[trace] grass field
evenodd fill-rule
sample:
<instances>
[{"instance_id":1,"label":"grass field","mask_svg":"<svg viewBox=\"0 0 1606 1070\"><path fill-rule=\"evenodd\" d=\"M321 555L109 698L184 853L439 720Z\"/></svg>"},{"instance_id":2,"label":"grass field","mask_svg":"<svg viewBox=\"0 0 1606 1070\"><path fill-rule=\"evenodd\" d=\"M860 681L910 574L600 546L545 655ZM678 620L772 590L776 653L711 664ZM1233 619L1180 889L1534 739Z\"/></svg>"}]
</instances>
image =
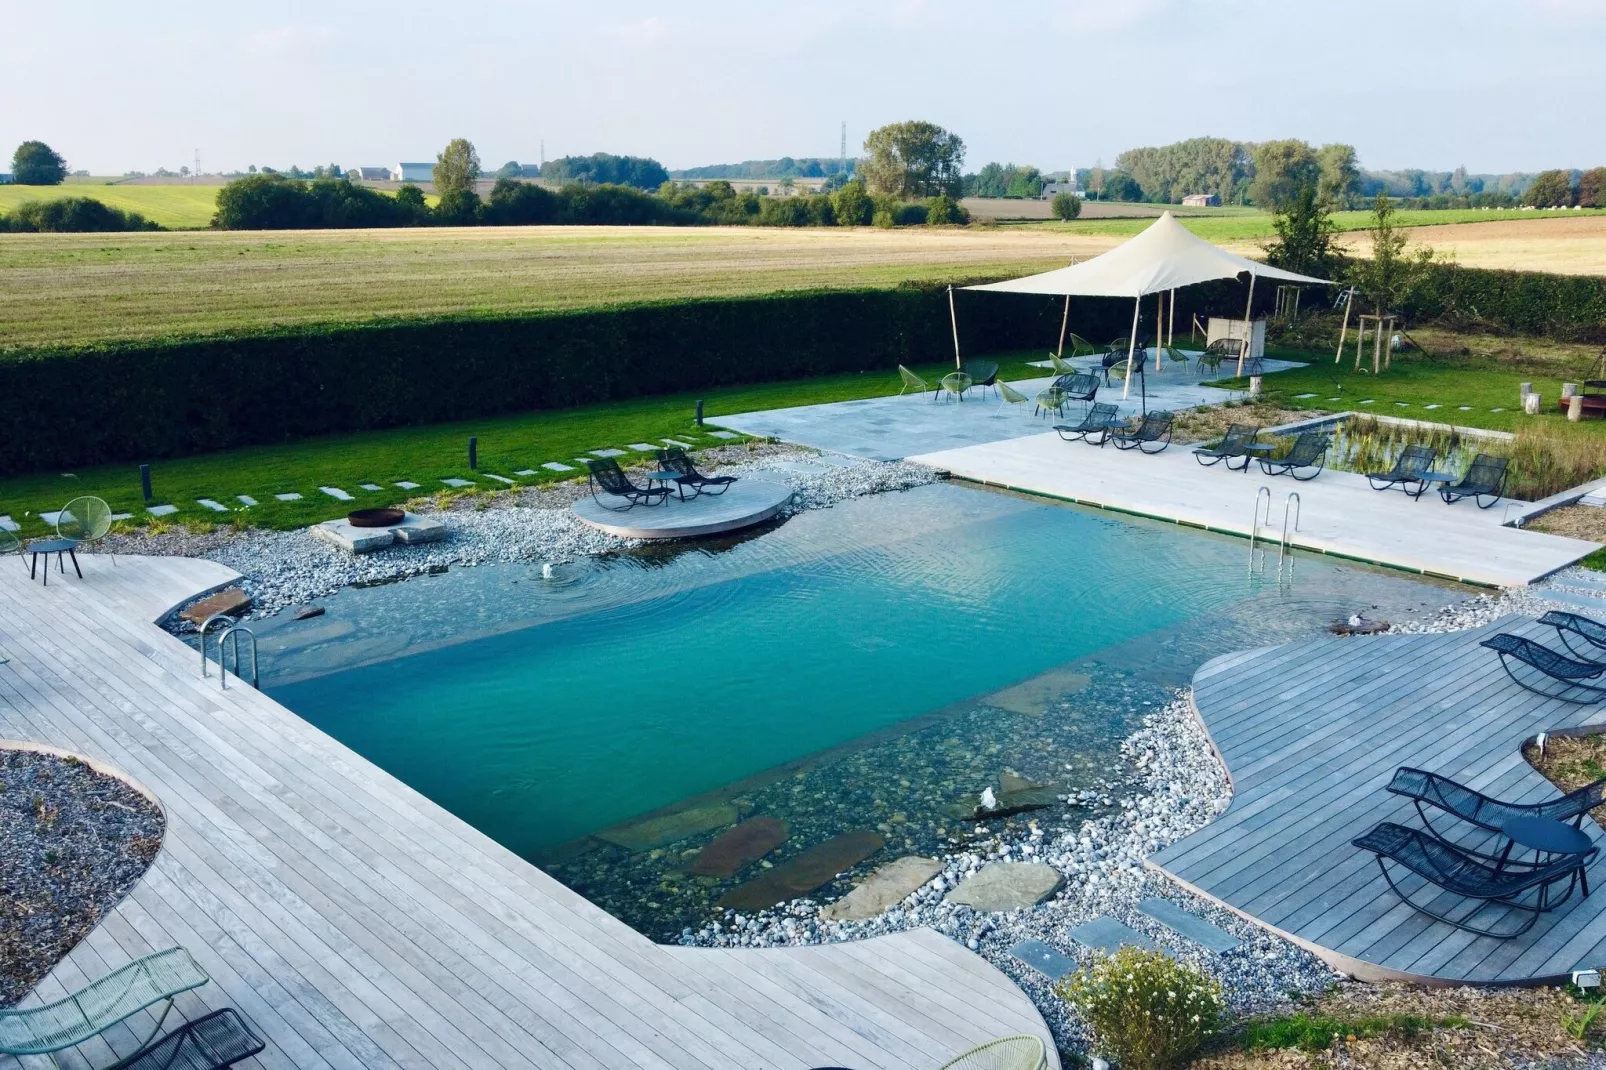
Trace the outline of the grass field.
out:
<instances>
[{"instance_id":1,"label":"grass field","mask_svg":"<svg viewBox=\"0 0 1606 1070\"><path fill-rule=\"evenodd\" d=\"M1480 224L1508 221L1527 223L1606 216L1606 210L1594 209L1543 212L1516 210L1400 210L1394 216L1398 225L1415 228L1462 224ZM1268 238L1276 234L1268 213L1241 209L1231 214L1186 216L1180 220L1190 231L1212 242L1229 243ZM1080 218L1073 221L1017 224L1068 233L1125 237L1138 233L1150 224L1145 218ZM1373 219L1371 211L1345 211L1332 214L1332 219L1340 231L1361 231L1370 226Z\"/></svg>"},{"instance_id":2,"label":"grass field","mask_svg":"<svg viewBox=\"0 0 1606 1070\"><path fill-rule=\"evenodd\" d=\"M120 210L137 212L158 225L173 229L207 228L214 212L219 185L184 185L142 186L95 184L83 179L57 186L0 186L0 213L8 212L24 201L61 199L67 197L90 197Z\"/></svg>"},{"instance_id":3,"label":"grass field","mask_svg":"<svg viewBox=\"0 0 1606 1070\"><path fill-rule=\"evenodd\" d=\"M707 422L716 426L721 414L898 394L902 386L890 368L887 374L846 375L633 400L596 406L385 431L309 438L292 444L248 448L152 463L155 500L180 508L169 520L197 526L233 522L286 530L345 514L351 507L396 504L412 496L451 493L441 478L477 478L467 467L466 439L477 436L479 470L513 478L516 471L534 469L541 475L519 480L528 485L567 477L540 469L544 462L557 461L579 467L573 459L590 450L674 438L706 447L723 444L697 428L693 418L696 398L704 398ZM117 513L128 512L147 522L135 463L95 467L68 474L53 472L0 480L0 511L21 524L23 537L43 537L49 530L37 514L55 510L80 493L103 497ZM1036 352L1001 356L1002 374L1013 380L1043 375L1023 362L1041 358ZM337 486L357 496L356 503L342 503L319 491L320 486ZM239 510L225 516L197 504L204 496ZM933 382L953 366L946 364L918 368ZM261 503L246 510L236 499L241 493ZM404 479L422 485L413 492L393 486ZM299 501L280 502L275 494L301 493ZM479 477L479 485L496 491L502 484ZM363 492L361 483L380 484L382 491Z\"/></svg>"}]
</instances>

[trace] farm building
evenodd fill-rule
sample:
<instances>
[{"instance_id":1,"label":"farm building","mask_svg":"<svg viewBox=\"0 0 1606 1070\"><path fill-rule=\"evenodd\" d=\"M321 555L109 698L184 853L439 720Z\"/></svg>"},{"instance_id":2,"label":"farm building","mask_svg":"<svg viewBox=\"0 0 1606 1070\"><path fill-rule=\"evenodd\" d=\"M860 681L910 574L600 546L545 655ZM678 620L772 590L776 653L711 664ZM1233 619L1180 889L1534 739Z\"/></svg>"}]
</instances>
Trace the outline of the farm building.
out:
<instances>
[{"instance_id":1,"label":"farm building","mask_svg":"<svg viewBox=\"0 0 1606 1070\"><path fill-rule=\"evenodd\" d=\"M387 181L392 179L393 172L391 168L382 166L376 167L369 167L365 166L357 168L361 179L365 181ZM404 167L413 165L399 165Z\"/></svg>"},{"instance_id":2,"label":"farm building","mask_svg":"<svg viewBox=\"0 0 1606 1070\"><path fill-rule=\"evenodd\" d=\"M1219 196L1215 194L1192 194L1182 197L1182 206L1197 207L1219 207L1221 202Z\"/></svg>"},{"instance_id":3,"label":"farm building","mask_svg":"<svg viewBox=\"0 0 1606 1070\"><path fill-rule=\"evenodd\" d=\"M13 175L10 173L0 173L0 185L6 185L13 184Z\"/></svg>"},{"instance_id":4,"label":"farm building","mask_svg":"<svg viewBox=\"0 0 1606 1070\"><path fill-rule=\"evenodd\" d=\"M414 162L410 163L398 163L391 168L389 177L394 181L407 182L427 182L433 180L434 163L426 162Z\"/></svg>"},{"instance_id":5,"label":"farm building","mask_svg":"<svg viewBox=\"0 0 1606 1070\"><path fill-rule=\"evenodd\" d=\"M1043 183L1039 199L1049 200L1061 192L1078 195L1082 192L1074 179L1065 181L1047 181Z\"/></svg>"}]
</instances>

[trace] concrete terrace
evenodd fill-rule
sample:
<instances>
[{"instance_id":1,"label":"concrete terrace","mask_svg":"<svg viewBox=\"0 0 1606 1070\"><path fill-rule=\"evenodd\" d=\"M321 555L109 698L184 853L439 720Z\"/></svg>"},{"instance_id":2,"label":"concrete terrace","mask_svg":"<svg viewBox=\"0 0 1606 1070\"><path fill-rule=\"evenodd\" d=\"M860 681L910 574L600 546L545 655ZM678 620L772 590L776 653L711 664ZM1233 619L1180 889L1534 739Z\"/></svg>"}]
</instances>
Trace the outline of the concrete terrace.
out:
<instances>
[{"instance_id":1,"label":"concrete terrace","mask_svg":"<svg viewBox=\"0 0 1606 1070\"><path fill-rule=\"evenodd\" d=\"M1606 960L1606 896L1597 892L1544 915L1530 932L1508 941L1474 936L1419 914L1390 892L1372 856L1349 843L1384 819L1415 827L1421 823L1408 801L1383 791L1398 766L1408 765L1440 773L1500 799L1537 802L1560 795L1519 753L1523 742L1538 732L1602 724L1606 708L1544 698L1520 688L1507 677L1494 654L1476 644L1493 631L1514 631L1554 643L1555 632L1518 617L1462 633L1319 640L1227 655L1208 662L1194 675L1194 707L1232 778L1234 793L1228 810L1202 829L1154 855L1148 862L1181 884L1305 946L1339 969L1365 978L1484 983L1556 981L1575 967L1598 967ZM1587 819L1582 826L1598 845L1606 842L1599 825Z\"/></svg>"},{"instance_id":2,"label":"concrete terrace","mask_svg":"<svg viewBox=\"0 0 1606 1070\"><path fill-rule=\"evenodd\" d=\"M158 859L137 885L24 1001L52 1000L141 954L178 944L187 947L214 982L178 1001L185 1017L232 1004L270 1043L255 1065L280 1068L675 1068L927 1068L991 1036L1048 1030L1026 995L984 960L930 930L826 947L741 951L658 946L238 680L226 692L199 677L196 652L150 623L175 604L238 578L223 566L191 559L83 556L84 578L54 576L46 589L13 566L0 571L0 735L93 756L131 776L164 804L168 827ZM144 1014L61 1060L64 1067L104 1066L129 1050L154 1022Z\"/></svg>"}]
</instances>

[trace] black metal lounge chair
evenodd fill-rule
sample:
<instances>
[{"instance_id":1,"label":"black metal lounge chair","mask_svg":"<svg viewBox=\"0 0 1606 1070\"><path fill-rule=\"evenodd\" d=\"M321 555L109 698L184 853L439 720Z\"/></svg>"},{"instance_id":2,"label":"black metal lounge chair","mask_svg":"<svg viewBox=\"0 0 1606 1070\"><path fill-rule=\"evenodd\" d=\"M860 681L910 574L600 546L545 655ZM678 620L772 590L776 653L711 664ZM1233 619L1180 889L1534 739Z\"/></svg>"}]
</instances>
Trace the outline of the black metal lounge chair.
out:
<instances>
[{"instance_id":1,"label":"black metal lounge chair","mask_svg":"<svg viewBox=\"0 0 1606 1070\"><path fill-rule=\"evenodd\" d=\"M1167 411L1151 411L1143 419L1139 427L1132 431L1114 430L1108 438L1121 450L1136 448L1147 454L1156 454L1163 451L1170 443L1174 418L1172 413Z\"/></svg>"},{"instance_id":2,"label":"black metal lounge chair","mask_svg":"<svg viewBox=\"0 0 1606 1070\"><path fill-rule=\"evenodd\" d=\"M1441 775L1410 767L1399 767L1386 790L1411 800L1427 829L1441 839L1447 838L1435 828L1424 806L1432 807L1487 831L1504 835L1502 827L1505 822L1520 818L1546 819L1581 826L1583 816L1606 800L1606 777L1560 797L1539 803L1512 803L1492 798Z\"/></svg>"},{"instance_id":3,"label":"black metal lounge chair","mask_svg":"<svg viewBox=\"0 0 1606 1070\"><path fill-rule=\"evenodd\" d=\"M1506 633L1500 633L1480 642L1480 646L1496 651L1501 659L1502 666L1514 682L1534 693L1571 702L1584 703L1606 698L1606 684L1585 682L1597 681L1606 670L1606 663L1575 659L1526 638ZM1526 665L1548 681L1541 686L1522 680L1513 671L1509 660L1515 660Z\"/></svg>"},{"instance_id":4,"label":"black metal lounge chair","mask_svg":"<svg viewBox=\"0 0 1606 1070\"><path fill-rule=\"evenodd\" d=\"M1075 401L1087 404L1094 401L1101 385L1099 376L1092 373L1074 373L1058 376L1053 383L1053 388L1059 390L1067 401Z\"/></svg>"},{"instance_id":5,"label":"black metal lounge chair","mask_svg":"<svg viewBox=\"0 0 1606 1070\"><path fill-rule=\"evenodd\" d=\"M1231 423L1219 443L1213 447L1199 447L1191 451L1201 465L1210 466L1223 461L1229 470L1235 469L1233 461L1238 459L1242 462L1237 468L1246 470L1251 458L1244 448L1255 443L1259 428L1253 424Z\"/></svg>"},{"instance_id":6,"label":"black metal lounge chair","mask_svg":"<svg viewBox=\"0 0 1606 1070\"><path fill-rule=\"evenodd\" d=\"M1107 352L1101 362L1105 385L1110 385L1110 373L1113 368L1126 364L1128 360L1126 344L1124 340L1117 340L1120 344L1120 349ZM1146 341L1139 339L1132 358L1132 369L1129 374L1134 374L1145 369L1148 357L1148 351Z\"/></svg>"},{"instance_id":7,"label":"black metal lounge chair","mask_svg":"<svg viewBox=\"0 0 1606 1070\"><path fill-rule=\"evenodd\" d=\"M632 483L613 458L594 459L588 458L586 462L590 477L589 484L593 498L606 509L623 512L639 504L648 506L667 502L670 492L668 488L641 488ZM622 508L604 502L598 494L598 488L613 497L625 499L626 505Z\"/></svg>"},{"instance_id":8,"label":"black metal lounge chair","mask_svg":"<svg viewBox=\"0 0 1606 1070\"><path fill-rule=\"evenodd\" d=\"M1592 846L1586 853L1558 855L1545 862L1533 864L1506 862L1498 865L1427 833L1385 821L1351 843L1357 848L1374 853L1387 883L1400 899L1421 913L1466 932L1506 940L1527 932L1543 913L1567 903L1599 849ZM1471 908L1457 916L1414 901L1398 884L1388 865L1390 861L1426 882L1435 890L1427 899L1433 903L1443 891L1471 901ZM1507 908L1506 917L1527 915L1521 923L1510 929L1473 925L1472 919L1490 906ZM1552 886L1566 880L1567 890L1558 898L1552 896Z\"/></svg>"},{"instance_id":9,"label":"black metal lounge chair","mask_svg":"<svg viewBox=\"0 0 1606 1070\"><path fill-rule=\"evenodd\" d=\"M1427 486L1422 477L1431 470L1438 452L1427 445L1409 445L1403 450L1390 471L1382 473L1369 473L1365 476L1374 490L1382 490L1395 487L1418 500ZM1416 490L1412 493L1411 484L1415 484Z\"/></svg>"},{"instance_id":10,"label":"black metal lounge chair","mask_svg":"<svg viewBox=\"0 0 1606 1070\"><path fill-rule=\"evenodd\" d=\"M961 370L970 377L973 386L979 389L992 388L996 389L997 375L999 368L998 362L976 360L968 360L963 363Z\"/></svg>"},{"instance_id":11,"label":"black metal lounge chair","mask_svg":"<svg viewBox=\"0 0 1606 1070\"><path fill-rule=\"evenodd\" d=\"M1453 503L1465 497L1473 497L1480 509L1490 508L1499 501L1507 474L1510 459L1484 454L1477 454L1461 481L1441 486L1440 494L1445 503ZM1487 504L1482 501L1484 497L1490 498Z\"/></svg>"},{"instance_id":12,"label":"black metal lounge chair","mask_svg":"<svg viewBox=\"0 0 1606 1070\"><path fill-rule=\"evenodd\" d=\"M266 1043L253 1032L232 1008L224 1008L193 1020L115 1064L106 1070L223 1070L264 1051Z\"/></svg>"},{"instance_id":13,"label":"black metal lounge chair","mask_svg":"<svg viewBox=\"0 0 1606 1070\"><path fill-rule=\"evenodd\" d=\"M721 494L737 481L737 477L727 476L710 477L700 473L682 448L673 447L656 451L660 465L665 472L677 473L676 483L683 501L685 488L689 486L694 490L694 495L704 493Z\"/></svg>"},{"instance_id":14,"label":"black metal lounge chair","mask_svg":"<svg viewBox=\"0 0 1606 1070\"><path fill-rule=\"evenodd\" d=\"M1325 457L1331 441L1329 436L1316 432L1302 432L1297 437L1288 454L1280 458L1260 457L1259 462L1264 472L1269 475L1287 474L1300 481L1308 481L1319 475L1325 464ZM1312 469L1308 475L1300 475L1300 470Z\"/></svg>"},{"instance_id":15,"label":"black metal lounge chair","mask_svg":"<svg viewBox=\"0 0 1606 1070\"><path fill-rule=\"evenodd\" d=\"M1593 661L1606 651L1606 625L1587 617L1564 611L1550 611L1539 617L1537 623L1555 628L1559 638L1570 653L1582 661ZM1573 644L1573 638L1581 640L1593 649L1578 650Z\"/></svg>"},{"instance_id":16,"label":"black metal lounge chair","mask_svg":"<svg viewBox=\"0 0 1606 1070\"><path fill-rule=\"evenodd\" d=\"M1117 405L1108 403L1095 403L1080 423L1075 425L1055 425L1053 429L1066 441L1080 441L1101 445L1115 427L1119 426L1118 414L1119 410ZM1090 436L1098 436L1096 443Z\"/></svg>"}]
</instances>

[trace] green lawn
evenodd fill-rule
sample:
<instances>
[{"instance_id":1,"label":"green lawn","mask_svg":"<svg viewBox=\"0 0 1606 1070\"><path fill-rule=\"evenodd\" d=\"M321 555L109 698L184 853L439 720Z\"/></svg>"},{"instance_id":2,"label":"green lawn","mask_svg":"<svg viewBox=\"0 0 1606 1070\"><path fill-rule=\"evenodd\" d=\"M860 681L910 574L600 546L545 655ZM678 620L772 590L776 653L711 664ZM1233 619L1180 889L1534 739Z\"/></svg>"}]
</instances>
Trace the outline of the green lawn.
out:
<instances>
[{"instance_id":1,"label":"green lawn","mask_svg":"<svg viewBox=\"0 0 1606 1070\"><path fill-rule=\"evenodd\" d=\"M695 400L705 398L705 417L715 428L720 414L897 394L902 386L896 374L863 373L633 400L588 407L422 427L312 438L291 444L248 448L151 463L154 501L180 507L168 520L199 526L232 522L279 529L294 528L342 515L354 507L395 504L416 496L454 493L440 482L444 478L476 479L467 462L466 438L478 437L478 469L534 485L574 476L540 469L543 462L556 461L580 467L574 459L591 450L676 437L702 448L723 444L694 424ZM135 513L135 523L147 522L135 462L0 480L0 511L20 523L24 537L43 537L49 530L37 514L58 509L70 498L84 493L104 498L116 513ZM1024 364L1039 353L1000 357L1007 378L1026 378L1045 374ZM354 495L357 501L345 504L319 491L320 486L339 487ZM229 515L211 511L196 502L204 497L232 507ZM953 366L933 365L917 369L933 382ZM504 485L479 476L476 486L493 491ZM246 508L236 499L240 493L258 499L258 506ZM415 492L394 487L399 480L421 484ZM280 502L274 494L301 493L299 501ZM519 479L513 472L534 468L540 475ZM379 484L380 491L362 491L361 483Z\"/></svg>"}]
</instances>

